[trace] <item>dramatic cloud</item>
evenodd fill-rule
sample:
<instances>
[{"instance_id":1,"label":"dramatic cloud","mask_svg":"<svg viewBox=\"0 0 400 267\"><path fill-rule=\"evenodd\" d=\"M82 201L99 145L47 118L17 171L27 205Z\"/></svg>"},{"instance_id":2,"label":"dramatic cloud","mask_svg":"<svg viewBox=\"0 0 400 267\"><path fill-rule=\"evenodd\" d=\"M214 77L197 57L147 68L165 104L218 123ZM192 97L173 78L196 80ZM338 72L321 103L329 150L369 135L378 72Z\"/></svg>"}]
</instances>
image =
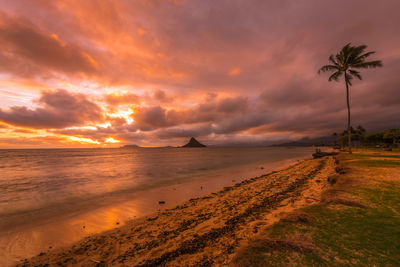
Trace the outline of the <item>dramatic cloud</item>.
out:
<instances>
[{"instance_id":1,"label":"dramatic cloud","mask_svg":"<svg viewBox=\"0 0 400 267\"><path fill-rule=\"evenodd\" d=\"M41 107L32 110L25 107L15 106L10 108L10 110L0 110L0 121L8 123L12 125L42 129L65 128L66 127L83 125L92 122L101 122L103 119L101 108L93 102L89 101L85 95L81 94L71 94L64 90L57 90L44 92L37 102Z\"/></svg>"},{"instance_id":2,"label":"dramatic cloud","mask_svg":"<svg viewBox=\"0 0 400 267\"><path fill-rule=\"evenodd\" d=\"M141 129L144 130L147 128L153 129L154 128L158 128L176 125L176 124L180 123L180 117L175 110L168 111L159 106L152 107L146 108L141 108L137 109L134 116L136 124L141 125Z\"/></svg>"},{"instance_id":3,"label":"dramatic cloud","mask_svg":"<svg viewBox=\"0 0 400 267\"><path fill-rule=\"evenodd\" d=\"M115 106L127 104L136 104L140 102L140 97L137 95L133 93L128 93L124 94L107 94L105 97L105 101L110 105Z\"/></svg>"},{"instance_id":4,"label":"dramatic cloud","mask_svg":"<svg viewBox=\"0 0 400 267\"><path fill-rule=\"evenodd\" d=\"M199 104L195 107L182 109L166 109L159 106L145 107L137 108L133 115L136 125L142 130L153 130L157 128L162 128L174 126L181 124L195 124L207 122L212 123L216 123L222 120L230 119L238 114L244 114L249 110L247 98L242 97L228 98L217 98L217 95L212 94L207 96L206 101Z\"/></svg>"},{"instance_id":5,"label":"dramatic cloud","mask_svg":"<svg viewBox=\"0 0 400 267\"><path fill-rule=\"evenodd\" d=\"M353 125L362 125L370 131L399 126L400 94L400 42L398 13L400 1L338 0L334 4L319 0L301 1L275 0L217 0L152 0L140 1L118 0L53 1L31 0L12 1L0 0L0 123L0 136L5 140L26 138L35 136L28 128L40 129L40 137L50 133L49 140L77 140L82 143L103 144L110 137L129 143L148 145L181 144L187 137L197 136L211 144L232 143L268 143L279 140L326 135L342 131L347 125L344 81L328 83L326 75L317 75L317 69L326 63L329 55L337 52L345 43L367 44L369 49L377 52L372 58L382 60L385 67L375 70L363 70L363 80L355 82L350 91ZM51 87L65 90L49 91ZM40 90L45 92L38 98Z\"/></svg>"},{"instance_id":6,"label":"dramatic cloud","mask_svg":"<svg viewBox=\"0 0 400 267\"><path fill-rule=\"evenodd\" d=\"M97 70L99 64L89 54L83 51L77 46L66 43L61 40L57 34L43 31L33 25L27 20L16 17L11 17L0 13L0 40L2 44L0 59L3 72L9 72L16 75L39 74L40 68L68 73L68 74L79 73L91 74Z\"/></svg>"}]
</instances>

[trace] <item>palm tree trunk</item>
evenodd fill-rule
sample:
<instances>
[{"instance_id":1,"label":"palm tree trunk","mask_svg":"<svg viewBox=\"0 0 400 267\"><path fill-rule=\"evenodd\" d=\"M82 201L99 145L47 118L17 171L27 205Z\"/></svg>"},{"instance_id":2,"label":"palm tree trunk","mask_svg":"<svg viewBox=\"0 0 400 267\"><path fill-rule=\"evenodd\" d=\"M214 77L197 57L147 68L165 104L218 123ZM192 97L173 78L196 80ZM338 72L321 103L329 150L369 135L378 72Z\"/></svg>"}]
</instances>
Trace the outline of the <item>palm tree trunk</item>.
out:
<instances>
[{"instance_id":1,"label":"palm tree trunk","mask_svg":"<svg viewBox=\"0 0 400 267\"><path fill-rule=\"evenodd\" d=\"M352 154L351 135L351 131L350 118L350 110L349 93L349 89L348 82L347 73L345 70L345 74L346 90L347 101L348 117L348 130L347 128L348 138L349 154Z\"/></svg>"}]
</instances>

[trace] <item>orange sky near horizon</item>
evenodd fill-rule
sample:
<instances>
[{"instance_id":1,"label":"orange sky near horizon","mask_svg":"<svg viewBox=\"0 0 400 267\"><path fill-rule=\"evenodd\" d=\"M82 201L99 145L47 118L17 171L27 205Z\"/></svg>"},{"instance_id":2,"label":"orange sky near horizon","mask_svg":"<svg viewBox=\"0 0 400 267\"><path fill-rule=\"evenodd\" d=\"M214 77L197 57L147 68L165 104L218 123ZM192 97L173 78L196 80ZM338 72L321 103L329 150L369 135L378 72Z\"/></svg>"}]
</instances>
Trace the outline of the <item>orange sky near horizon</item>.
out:
<instances>
[{"instance_id":1,"label":"orange sky near horizon","mask_svg":"<svg viewBox=\"0 0 400 267\"><path fill-rule=\"evenodd\" d=\"M159 0L142 0L138 1L118 0L53 1L33 0L10 1L0 0L0 148L107 147L117 147L127 144L149 146L182 145L193 135L206 144L256 145L328 135L345 130L346 124L345 88L343 83L328 83L326 75L317 75L318 68L326 63L329 55L336 52L346 43L367 44L369 50L377 51L375 58L383 61L384 69L363 71L364 80L355 83L351 90L353 125L362 125L370 131L399 126L400 94L400 38L397 32L400 24L397 13L400 8L399 1L339 1L333 6L324 1L313 0L305 2L274 0L263 1ZM347 6L346 11L341 8L342 4Z\"/></svg>"}]
</instances>

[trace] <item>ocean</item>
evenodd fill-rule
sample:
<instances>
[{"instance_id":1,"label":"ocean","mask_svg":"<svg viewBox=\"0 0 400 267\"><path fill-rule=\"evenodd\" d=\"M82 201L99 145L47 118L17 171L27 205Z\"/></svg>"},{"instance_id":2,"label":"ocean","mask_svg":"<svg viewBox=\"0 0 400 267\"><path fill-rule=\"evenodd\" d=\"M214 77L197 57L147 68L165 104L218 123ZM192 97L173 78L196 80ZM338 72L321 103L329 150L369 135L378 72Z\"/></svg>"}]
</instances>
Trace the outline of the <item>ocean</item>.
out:
<instances>
[{"instance_id":1,"label":"ocean","mask_svg":"<svg viewBox=\"0 0 400 267\"><path fill-rule=\"evenodd\" d=\"M312 155L312 148L291 148L273 147L251 148L129 148L107 149L48 149L0 150L0 251L4 251L0 258L6 256L8 264L14 260L33 255L45 247L68 244L90 234L110 229L129 220L178 204L187 199L205 194L233 184L247 178L261 174L277 166ZM166 205L160 205L158 201L165 201Z\"/></svg>"}]
</instances>

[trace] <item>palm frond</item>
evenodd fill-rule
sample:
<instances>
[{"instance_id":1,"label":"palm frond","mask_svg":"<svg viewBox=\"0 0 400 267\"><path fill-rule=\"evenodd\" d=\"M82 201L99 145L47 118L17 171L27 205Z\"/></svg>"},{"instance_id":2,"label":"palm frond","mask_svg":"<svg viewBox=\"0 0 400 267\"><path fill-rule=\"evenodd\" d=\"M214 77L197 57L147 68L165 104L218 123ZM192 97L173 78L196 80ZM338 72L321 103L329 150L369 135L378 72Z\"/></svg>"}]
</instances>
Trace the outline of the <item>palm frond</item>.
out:
<instances>
[{"instance_id":1,"label":"palm frond","mask_svg":"<svg viewBox=\"0 0 400 267\"><path fill-rule=\"evenodd\" d=\"M376 52L370 52L364 53L364 51L367 46L365 45L360 45L362 46L354 47L352 51L352 55L348 63L350 63L347 65L351 66L355 64L361 63L361 62L365 61L366 58Z\"/></svg>"},{"instance_id":2,"label":"palm frond","mask_svg":"<svg viewBox=\"0 0 400 267\"><path fill-rule=\"evenodd\" d=\"M338 53L337 55L336 53L336 59L339 65L343 65L344 61L343 54L342 53Z\"/></svg>"},{"instance_id":3,"label":"palm frond","mask_svg":"<svg viewBox=\"0 0 400 267\"><path fill-rule=\"evenodd\" d=\"M356 68L373 68L382 67L382 62L379 60L375 60L377 61L363 62L365 61L354 64L353 63L351 67Z\"/></svg>"},{"instance_id":4,"label":"palm frond","mask_svg":"<svg viewBox=\"0 0 400 267\"><path fill-rule=\"evenodd\" d=\"M368 57L371 55L377 53L374 51L370 51L372 52L368 52L364 54L360 55L356 58L356 61L359 62L363 61Z\"/></svg>"},{"instance_id":5,"label":"palm frond","mask_svg":"<svg viewBox=\"0 0 400 267\"><path fill-rule=\"evenodd\" d=\"M334 65L326 65L322 67L318 70L318 74L322 73L320 72L334 71L338 71L339 69L339 67Z\"/></svg>"},{"instance_id":6,"label":"palm frond","mask_svg":"<svg viewBox=\"0 0 400 267\"><path fill-rule=\"evenodd\" d=\"M363 53L367 47L366 45L362 45L358 46L352 47L352 54L356 56L357 57Z\"/></svg>"},{"instance_id":7,"label":"palm frond","mask_svg":"<svg viewBox=\"0 0 400 267\"><path fill-rule=\"evenodd\" d=\"M334 55L330 55L329 60L332 64L338 66L338 63L335 59Z\"/></svg>"},{"instance_id":8,"label":"palm frond","mask_svg":"<svg viewBox=\"0 0 400 267\"><path fill-rule=\"evenodd\" d=\"M328 81L333 81L331 80L338 81L339 77L342 76L343 72L339 70L340 71L338 71L334 73L329 77Z\"/></svg>"},{"instance_id":9,"label":"palm frond","mask_svg":"<svg viewBox=\"0 0 400 267\"><path fill-rule=\"evenodd\" d=\"M351 47L349 51L349 53L346 63L348 64L346 65L350 65L355 61L358 56L360 52L360 48L356 46L355 47Z\"/></svg>"},{"instance_id":10,"label":"palm frond","mask_svg":"<svg viewBox=\"0 0 400 267\"><path fill-rule=\"evenodd\" d=\"M361 76L360 72L359 72L355 70L349 70L350 75L357 77L359 80L362 80L362 76Z\"/></svg>"},{"instance_id":11,"label":"palm frond","mask_svg":"<svg viewBox=\"0 0 400 267\"><path fill-rule=\"evenodd\" d=\"M350 56L351 58L352 52L353 46L352 48L351 43L349 43L345 45L342 49L340 53L341 53L342 62L343 64L347 64L349 61Z\"/></svg>"}]
</instances>

